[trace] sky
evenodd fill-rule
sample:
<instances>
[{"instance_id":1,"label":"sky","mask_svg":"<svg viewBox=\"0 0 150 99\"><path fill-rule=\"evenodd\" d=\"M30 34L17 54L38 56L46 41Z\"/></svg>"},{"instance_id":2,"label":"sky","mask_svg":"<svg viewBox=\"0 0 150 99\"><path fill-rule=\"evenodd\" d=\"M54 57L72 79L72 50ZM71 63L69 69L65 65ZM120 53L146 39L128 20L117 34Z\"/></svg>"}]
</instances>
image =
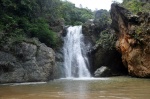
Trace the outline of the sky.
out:
<instances>
[{"instance_id":1,"label":"sky","mask_svg":"<svg viewBox=\"0 0 150 99\"><path fill-rule=\"evenodd\" d=\"M94 10L99 9L103 9L110 10L111 5L112 1L115 1L113 0L66 0L71 2L74 3L77 7L81 7L80 6L81 3L82 7L86 7L94 11ZM120 2L123 0L114 0Z\"/></svg>"}]
</instances>

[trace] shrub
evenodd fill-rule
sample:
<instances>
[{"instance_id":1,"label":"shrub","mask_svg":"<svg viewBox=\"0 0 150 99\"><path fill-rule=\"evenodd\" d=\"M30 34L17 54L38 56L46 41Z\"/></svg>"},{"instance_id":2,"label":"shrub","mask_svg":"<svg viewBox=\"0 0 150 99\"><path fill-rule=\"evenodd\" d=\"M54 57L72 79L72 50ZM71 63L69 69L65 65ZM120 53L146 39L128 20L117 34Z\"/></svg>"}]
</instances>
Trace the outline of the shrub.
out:
<instances>
[{"instance_id":1,"label":"shrub","mask_svg":"<svg viewBox=\"0 0 150 99\"><path fill-rule=\"evenodd\" d=\"M100 33L100 37L98 41L97 42L98 45L105 49L113 50L111 49L115 48L115 44L117 39L115 34L114 33L110 33L112 32L108 29L105 30Z\"/></svg>"},{"instance_id":2,"label":"shrub","mask_svg":"<svg viewBox=\"0 0 150 99\"><path fill-rule=\"evenodd\" d=\"M58 38L56 34L56 33L49 29L49 25L42 19L38 19L35 23L31 24L31 27L29 28L30 36L32 37L36 37L42 42L49 46L54 47L55 47L57 42L58 42Z\"/></svg>"},{"instance_id":3,"label":"shrub","mask_svg":"<svg viewBox=\"0 0 150 99\"><path fill-rule=\"evenodd\" d=\"M150 8L150 3L144 3L137 0L123 0L123 4L122 2L123 7L127 8L129 10L135 14L138 12L148 12L149 14Z\"/></svg>"}]
</instances>

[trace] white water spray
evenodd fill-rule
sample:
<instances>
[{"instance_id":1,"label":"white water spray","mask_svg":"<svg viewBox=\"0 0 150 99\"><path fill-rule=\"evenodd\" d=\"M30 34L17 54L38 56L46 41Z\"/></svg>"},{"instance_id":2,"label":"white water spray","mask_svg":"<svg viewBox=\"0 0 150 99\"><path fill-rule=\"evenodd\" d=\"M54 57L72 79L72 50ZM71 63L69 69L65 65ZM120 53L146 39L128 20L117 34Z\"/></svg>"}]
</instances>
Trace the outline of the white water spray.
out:
<instances>
[{"instance_id":1,"label":"white water spray","mask_svg":"<svg viewBox=\"0 0 150 99\"><path fill-rule=\"evenodd\" d=\"M65 38L64 36L64 48L63 46L64 54L64 59L65 73L67 78L77 77L81 78L82 77L90 77L90 75L89 71L87 67L88 64L89 66L89 62L88 59L86 55L88 53L85 53L86 51L87 50L85 45L83 41L84 38L82 32L82 26L75 26L73 27L69 27L67 30L67 34Z\"/></svg>"}]
</instances>

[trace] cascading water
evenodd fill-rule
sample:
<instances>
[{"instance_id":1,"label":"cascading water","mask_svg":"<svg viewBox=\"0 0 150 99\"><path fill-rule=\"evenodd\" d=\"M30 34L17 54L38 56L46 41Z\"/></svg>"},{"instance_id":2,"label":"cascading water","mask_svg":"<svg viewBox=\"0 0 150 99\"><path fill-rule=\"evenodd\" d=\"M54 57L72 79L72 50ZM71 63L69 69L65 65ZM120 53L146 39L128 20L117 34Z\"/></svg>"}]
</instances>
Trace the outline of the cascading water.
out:
<instances>
[{"instance_id":1,"label":"cascading water","mask_svg":"<svg viewBox=\"0 0 150 99\"><path fill-rule=\"evenodd\" d=\"M86 52L87 48L84 43L83 39L84 39L82 32L82 26L72 26L74 27L69 27L67 30L67 34L65 38L64 36L64 48L63 46L64 54L64 61L65 73L67 78L77 77L81 78L82 77L90 77L90 75L89 71L87 67L88 64L89 66L89 62L88 59L86 55L87 54Z\"/></svg>"}]
</instances>

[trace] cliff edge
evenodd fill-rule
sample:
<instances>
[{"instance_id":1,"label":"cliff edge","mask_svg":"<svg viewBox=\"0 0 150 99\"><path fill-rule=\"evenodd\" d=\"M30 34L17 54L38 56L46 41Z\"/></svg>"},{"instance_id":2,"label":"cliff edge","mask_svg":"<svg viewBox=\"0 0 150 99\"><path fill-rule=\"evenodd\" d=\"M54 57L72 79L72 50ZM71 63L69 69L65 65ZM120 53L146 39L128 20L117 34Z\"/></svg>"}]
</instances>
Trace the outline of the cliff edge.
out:
<instances>
[{"instance_id":1,"label":"cliff edge","mask_svg":"<svg viewBox=\"0 0 150 99\"><path fill-rule=\"evenodd\" d=\"M111 25L117 35L118 39L116 45L117 50L122 54L122 59L123 63L128 69L129 75L137 77L150 77L150 13L144 13L140 12L136 15L134 15L129 11L122 7L117 4L112 4L111 7L111 13L112 23Z\"/></svg>"}]
</instances>

